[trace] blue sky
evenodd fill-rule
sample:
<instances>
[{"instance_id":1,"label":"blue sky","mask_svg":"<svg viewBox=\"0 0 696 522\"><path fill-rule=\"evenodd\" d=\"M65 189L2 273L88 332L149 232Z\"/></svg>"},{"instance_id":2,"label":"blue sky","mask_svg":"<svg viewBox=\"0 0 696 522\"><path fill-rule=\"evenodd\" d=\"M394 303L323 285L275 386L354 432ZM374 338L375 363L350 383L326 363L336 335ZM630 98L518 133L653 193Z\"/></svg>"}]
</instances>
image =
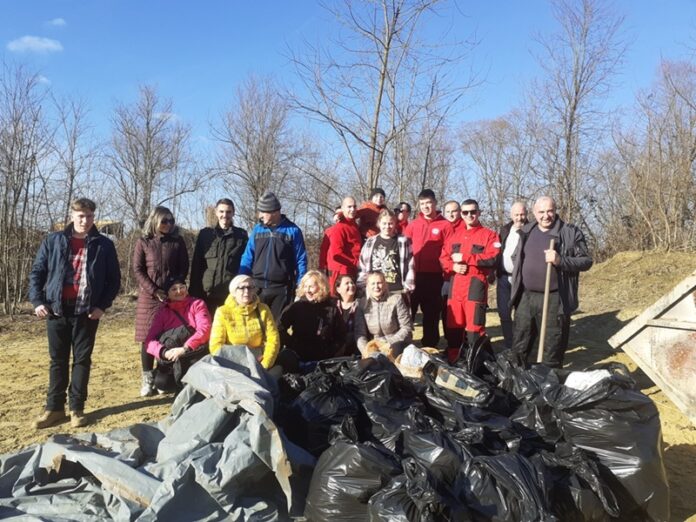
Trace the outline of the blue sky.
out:
<instances>
[{"instance_id":1,"label":"blue sky","mask_svg":"<svg viewBox=\"0 0 696 522\"><path fill-rule=\"evenodd\" d=\"M107 132L111 110L116 102L135 100L139 83L156 84L162 95L172 98L178 116L194 125L195 134L207 135L209 122L232 101L236 87L250 73L273 76L291 84L293 71L285 56L288 47L297 46L302 39L324 41L338 29L314 0L270 1L215 1L51 0L0 0L0 55L6 60L26 63L44 76L58 94L76 94L85 98L91 110L91 118L99 133ZM481 41L470 57L474 67L485 74L485 81L470 97L468 106L458 117L468 121L500 116L519 103L524 86L540 71L531 53L535 46L532 35L553 29L548 3L542 0L508 1L459 1L429 27L436 33L443 26L452 26L455 37L468 38L474 35ZM626 16L625 30L630 44L624 71L609 102L613 105L630 105L636 91L651 85L660 58L683 59L692 56L688 46L696 47L696 0L617 0L613 6Z\"/></svg>"}]
</instances>

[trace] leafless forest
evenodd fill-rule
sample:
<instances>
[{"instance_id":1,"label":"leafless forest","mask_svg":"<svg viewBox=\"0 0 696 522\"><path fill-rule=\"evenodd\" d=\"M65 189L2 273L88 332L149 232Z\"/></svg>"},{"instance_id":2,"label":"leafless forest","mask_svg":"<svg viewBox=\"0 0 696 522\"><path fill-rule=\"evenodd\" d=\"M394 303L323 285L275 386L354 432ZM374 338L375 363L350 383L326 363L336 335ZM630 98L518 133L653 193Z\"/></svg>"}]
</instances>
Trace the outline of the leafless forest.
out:
<instances>
[{"instance_id":1,"label":"leafless forest","mask_svg":"<svg viewBox=\"0 0 696 522\"><path fill-rule=\"evenodd\" d=\"M623 17L602 0L552 1L556 32L537 35L533 51L544 73L525 88L524 104L494 120L466 122L466 108L475 89L485 93L485 76L471 68L477 42L453 37L459 30L428 40L422 31L430 16L436 16L446 0L379 0L360 4L349 1L326 3L326 15L339 19L342 28L333 41L286 50L296 75L290 85L282 85L276 78L248 76L210 122L207 135L212 146L203 151L192 137L192 126L176 116L176 100L165 99L154 85L142 85L130 103L115 103L107 126L93 121L88 100L55 91L22 62L0 64L0 311L14 314L26 296L27 276L37 245L46 232L62 226L68 218L69 201L76 196L90 196L99 205L98 219L117 239L122 263L127 274L132 241L153 205L164 204L196 226L203 223L205 205L230 195L238 205L236 224L248 227L254 220L256 199L266 188L281 196L285 212L302 227L310 244L319 237L343 195L365 196L371 186L384 186L389 202L412 201L422 188L432 187L441 199L477 197L490 227L504 223L508 207L515 199L532 200L541 193L555 196L562 217L583 227L598 260L623 250L692 250L696 245L694 161L696 157L696 64L665 58L655 65L655 81L627 107L606 107L607 95L620 79L628 44Z\"/></svg>"}]
</instances>

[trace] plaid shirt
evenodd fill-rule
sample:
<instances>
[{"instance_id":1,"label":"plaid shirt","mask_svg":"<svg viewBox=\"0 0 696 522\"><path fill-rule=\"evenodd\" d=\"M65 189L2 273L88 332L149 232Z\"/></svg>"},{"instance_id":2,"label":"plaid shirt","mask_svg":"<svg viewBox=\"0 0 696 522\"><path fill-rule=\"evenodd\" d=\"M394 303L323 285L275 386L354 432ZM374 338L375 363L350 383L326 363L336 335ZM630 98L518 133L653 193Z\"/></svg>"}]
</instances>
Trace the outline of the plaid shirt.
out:
<instances>
[{"instance_id":1,"label":"plaid shirt","mask_svg":"<svg viewBox=\"0 0 696 522\"><path fill-rule=\"evenodd\" d=\"M87 248L86 239L80 241L72 238L70 242L70 252L68 262L69 267L66 273L64 284L77 289L77 295L75 301L75 314L78 315L89 311L90 292L86 270L87 266Z\"/></svg>"}]
</instances>

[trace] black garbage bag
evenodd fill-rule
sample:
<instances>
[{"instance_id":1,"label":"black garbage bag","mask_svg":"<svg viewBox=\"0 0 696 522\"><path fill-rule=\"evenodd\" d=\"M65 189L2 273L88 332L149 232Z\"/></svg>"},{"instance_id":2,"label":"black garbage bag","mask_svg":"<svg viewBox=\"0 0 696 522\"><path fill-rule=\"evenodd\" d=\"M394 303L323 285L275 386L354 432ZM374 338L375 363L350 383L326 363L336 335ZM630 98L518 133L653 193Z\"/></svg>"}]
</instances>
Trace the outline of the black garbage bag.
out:
<instances>
[{"instance_id":1,"label":"black garbage bag","mask_svg":"<svg viewBox=\"0 0 696 522\"><path fill-rule=\"evenodd\" d=\"M403 432L403 456L412 458L427 468L435 481L438 489L451 488L455 480L460 465L466 458L470 458L470 454L447 432L434 420L421 415L411 421L410 427Z\"/></svg>"},{"instance_id":2,"label":"black garbage bag","mask_svg":"<svg viewBox=\"0 0 696 522\"><path fill-rule=\"evenodd\" d=\"M405 459L402 463L405 473L393 479L389 485L371 497L368 505L369 521L397 522L460 522L471 520L467 508L447 493L440 493L435 486L435 482L427 468L413 459Z\"/></svg>"},{"instance_id":3,"label":"black garbage bag","mask_svg":"<svg viewBox=\"0 0 696 522\"><path fill-rule=\"evenodd\" d=\"M402 472L400 464L396 456L384 449L370 444L352 443L344 441L337 441L321 455L313 473L305 506L305 516L309 521L320 522L335 520L362 522L367 519L367 504L372 495L383 488L392 478Z\"/></svg>"},{"instance_id":4,"label":"black garbage bag","mask_svg":"<svg viewBox=\"0 0 696 522\"><path fill-rule=\"evenodd\" d=\"M364 413L360 402L349 389L344 386L339 378L329 375L324 375L307 383L307 387L289 406L282 416L281 424L287 436L291 441L318 457L329 445L329 435L333 426L341 423L345 416L364 417Z\"/></svg>"},{"instance_id":5,"label":"black garbage bag","mask_svg":"<svg viewBox=\"0 0 696 522\"><path fill-rule=\"evenodd\" d=\"M661 428L658 409L653 401L635 388L635 384L625 366L615 363L607 366L611 376L598 382L584 390L572 389L566 386L558 386L544 392L545 400L555 408L558 421L565 440L576 446L592 453L612 472L613 476L606 477L619 502L622 520L653 520L660 521L669 519L669 488L663 461Z\"/></svg>"},{"instance_id":6,"label":"black garbage bag","mask_svg":"<svg viewBox=\"0 0 696 522\"><path fill-rule=\"evenodd\" d=\"M364 437L363 440L368 439L378 441L391 451L401 454L403 446L403 435L411 429L411 420L415 411L422 413L425 408L421 402L413 399L404 399L392 398L386 401L378 397L371 399L367 398L363 399L363 406L369 423L367 429L363 429L363 433L369 432L369 437Z\"/></svg>"},{"instance_id":7,"label":"black garbage bag","mask_svg":"<svg viewBox=\"0 0 696 522\"><path fill-rule=\"evenodd\" d=\"M558 520L548 508L546 494L547 485L543 473L539 474L533 463L524 456L513 453L491 456L478 456L465 461L458 473L455 488L459 500L467 505L476 520L493 520L501 522L533 522Z\"/></svg>"},{"instance_id":8,"label":"black garbage bag","mask_svg":"<svg viewBox=\"0 0 696 522\"><path fill-rule=\"evenodd\" d=\"M444 425L447 430L455 430L458 425L453 409L453 405L458 403L487 408L494 396L494 388L482 380L460 368L451 367L430 362L423 368L423 374L426 385L425 395L428 415L433 417Z\"/></svg>"},{"instance_id":9,"label":"black garbage bag","mask_svg":"<svg viewBox=\"0 0 696 522\"><path fill-rule=\"evenodd\" d=\"M619 516L619 509L616 497L601 475L598 464L588 453L567 443L560 443L553 452L542 451L531 458L537 467L546 470L550 506L555 515L564 522L593 522L608 521Z\"/></svg>"},{"instance_id":10,"label":"black garbage bag","mask_svg":"<svg viewBox=\"0 0 696 522\"><path fill-rule=\"evenodd\" d=\"M404 399L416 398L423 389L415 381L405 378L392 362L384 356L379 356L360 360L342 375L345 383L355 388L363 399L377 398L383 401L393 398Z\"/></svg>"}]
</instances>

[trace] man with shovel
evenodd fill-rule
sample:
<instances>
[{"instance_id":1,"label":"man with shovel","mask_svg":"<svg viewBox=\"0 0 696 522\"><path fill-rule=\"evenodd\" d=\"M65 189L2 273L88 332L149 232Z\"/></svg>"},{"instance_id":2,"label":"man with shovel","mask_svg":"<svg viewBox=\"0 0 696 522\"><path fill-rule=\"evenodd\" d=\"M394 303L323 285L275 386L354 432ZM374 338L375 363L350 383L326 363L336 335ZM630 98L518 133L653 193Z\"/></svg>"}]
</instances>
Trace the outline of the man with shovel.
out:
<instances>
[{"instance_id":1,"label":"man with shovel","mask_svg":"<svg viewBox=\"0 0 696 522\"><path fill-rule=\"evenodd\" d=\"M588 270L592 265L592 260L583 234L577 226L563 222L557 215L555 202L552 197L544 196L536 200L533 210L536 221L525 225L519 233L520 239L515 253L512 280L511 303L515 310L513 341L512 351L519 363L526 367L529 354L537 337L542 340L544 348L541 362L553 367L562 368L564 354L568 345L570 316L578 307L578 286L579 272ZM544 308L547 308L547 321L542 318ZM543 322L547 325L544 339ZM545 277L548 269L550 277Z\"/></svg>"}]
</instances>

